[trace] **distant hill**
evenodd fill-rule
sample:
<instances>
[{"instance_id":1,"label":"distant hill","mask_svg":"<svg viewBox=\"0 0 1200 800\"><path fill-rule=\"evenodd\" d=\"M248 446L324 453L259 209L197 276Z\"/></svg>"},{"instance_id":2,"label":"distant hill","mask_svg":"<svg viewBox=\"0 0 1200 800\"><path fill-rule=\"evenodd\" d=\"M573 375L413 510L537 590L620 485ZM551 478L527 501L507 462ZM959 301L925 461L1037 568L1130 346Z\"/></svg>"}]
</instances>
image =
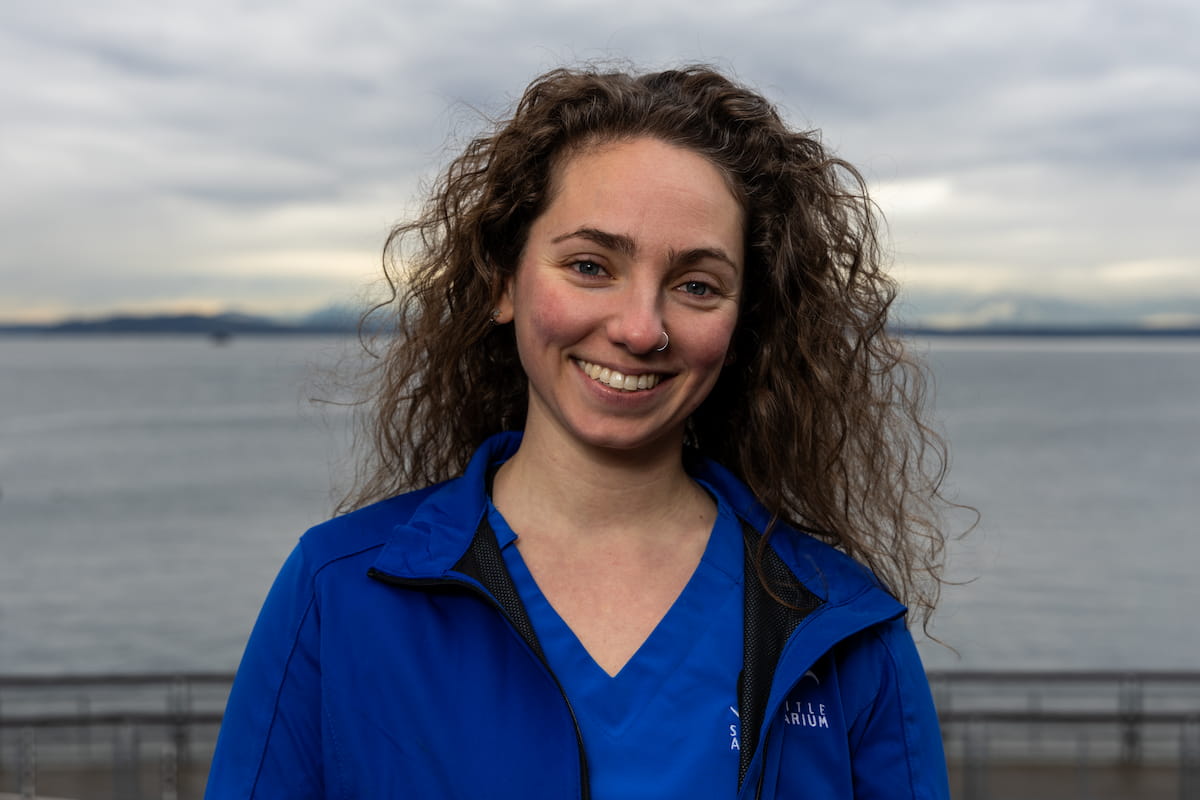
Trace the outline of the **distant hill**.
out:
<instances>
[{"instance_id":1,"label":"distant hill","mask_svg":"<svg viewBox=\"0 0 1200 800\"><path fill-rule=\"evenodd\" d=\"M1200 330L1200 297L1183 293L1176 297L1153 299L1116 298L1107 302L1089 302L1075 299L1016 293L977 294L946 292L913 292L904 294L895 307L895 315L901 328L933 332L963 332L1000 334L1025 333L1029 334L1087 332L1108 334L1183 333Z\"/></svg>"},{"instance_id":2,"label":"distant hill","mask_svg":"<svg viewBox=\"0 0 1200 800\"><path fill-rule=\"evenodd\" d=\"M272 335L353 333L356 329L356 322L330 316L285 323L268 317L233 313L223 313L214 315L185 314L177 315L119 315L90 319L70 319L55 323L40 325L21 324L15 325L0 325L0 333L84 335L93 334L181 334L206 335L221 338L236 335Z\"/></svg>"}]
</instances>

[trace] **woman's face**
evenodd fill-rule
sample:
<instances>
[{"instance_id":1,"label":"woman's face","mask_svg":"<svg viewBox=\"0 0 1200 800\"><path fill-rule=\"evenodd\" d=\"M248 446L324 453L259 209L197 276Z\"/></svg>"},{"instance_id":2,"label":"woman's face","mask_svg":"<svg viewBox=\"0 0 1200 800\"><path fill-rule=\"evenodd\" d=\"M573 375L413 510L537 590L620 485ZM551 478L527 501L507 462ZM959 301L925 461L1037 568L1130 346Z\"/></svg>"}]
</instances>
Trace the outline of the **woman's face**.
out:
<instances>
[{"instance_id":1,"label":"woman's face","mask_svg":"<svg viewBox=\"0 0 1200 800\"><path fill-rule=\"evenodd\" d=\"M499 321L513 320L520 359L530 385L526 436L548 436L560 444L626 450L680 443L687 418L711 391L723 366L737 320L743 277L743 212L717 167L696 153L651 137L595 145L567 159L555 172L548 208L532 225L517 268L502 297Z\"/></svg>"}]
</instances>

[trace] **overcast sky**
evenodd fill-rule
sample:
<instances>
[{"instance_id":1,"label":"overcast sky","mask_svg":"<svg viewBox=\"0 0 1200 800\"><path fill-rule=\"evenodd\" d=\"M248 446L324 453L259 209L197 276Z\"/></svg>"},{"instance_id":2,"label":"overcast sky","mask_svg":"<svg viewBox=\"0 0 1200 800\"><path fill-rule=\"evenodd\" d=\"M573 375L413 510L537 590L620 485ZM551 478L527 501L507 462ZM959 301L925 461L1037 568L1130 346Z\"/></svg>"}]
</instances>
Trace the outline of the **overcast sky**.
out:
<instances>
[{"instance_id":1,"label":"overcast sky","mask_svg":"<svg viewBox=\"0 0 1200 800\"><path fill-rule=\"evenodd\" d=\"M5 0L0 6L0 319L157 310L303 311L352 298L378 274L379 250L390 226L404 216L454 144L479 128L477 111L501 113L536 73L582 60L617 56L649 69L690 61L710 61L764 91L797 126L821 128L825 142L866 172L888 217L897 273L913 293L1015 291L1078 299L1188 297L1200 305L1200 4L1192 0L809 2L799 0L559 2L333 0Z\"/></svg>"}]
</instances>

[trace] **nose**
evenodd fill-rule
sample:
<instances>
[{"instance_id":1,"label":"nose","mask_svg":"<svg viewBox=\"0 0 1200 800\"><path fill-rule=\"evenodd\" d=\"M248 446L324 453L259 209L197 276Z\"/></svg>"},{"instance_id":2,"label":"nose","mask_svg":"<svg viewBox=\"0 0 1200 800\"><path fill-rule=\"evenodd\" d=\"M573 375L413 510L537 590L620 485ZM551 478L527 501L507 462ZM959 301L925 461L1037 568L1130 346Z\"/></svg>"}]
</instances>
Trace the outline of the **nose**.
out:
<instances>
[{"instance_id":1,"label":"nose","mask_svg":"<svg viewBox=\"0 0 1200 800\"><path fill-rule=\"evenodd\" d=\"M633 354L644 355L657 351L663 346L665 327L662 298L656 286L630 287L628 291L621 293L618 306L611 315L608 328L609 336L613 342L628 349Z\"/></svg>"}]
</instances>

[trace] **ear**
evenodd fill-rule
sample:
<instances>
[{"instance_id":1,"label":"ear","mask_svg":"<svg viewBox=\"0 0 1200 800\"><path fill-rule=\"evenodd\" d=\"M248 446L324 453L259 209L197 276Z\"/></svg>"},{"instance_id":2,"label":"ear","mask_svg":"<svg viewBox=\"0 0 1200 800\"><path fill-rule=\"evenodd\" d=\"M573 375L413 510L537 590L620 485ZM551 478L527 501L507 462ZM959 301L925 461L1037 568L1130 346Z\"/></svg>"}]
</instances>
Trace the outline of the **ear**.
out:
<instances>
[{"instance_id":1,"label":"ear","mask_svg":"<svg viewBox=\"0 0 1200 800\"><path fill-rule=\"evenodd\" d=\"M508 323L512 321L514 316L514 312L512 300L512 284L513 278L510 276L505 282L504 288L493 306L492 319L493 323L498 325Z\"/></svg>"}]
</instances>

